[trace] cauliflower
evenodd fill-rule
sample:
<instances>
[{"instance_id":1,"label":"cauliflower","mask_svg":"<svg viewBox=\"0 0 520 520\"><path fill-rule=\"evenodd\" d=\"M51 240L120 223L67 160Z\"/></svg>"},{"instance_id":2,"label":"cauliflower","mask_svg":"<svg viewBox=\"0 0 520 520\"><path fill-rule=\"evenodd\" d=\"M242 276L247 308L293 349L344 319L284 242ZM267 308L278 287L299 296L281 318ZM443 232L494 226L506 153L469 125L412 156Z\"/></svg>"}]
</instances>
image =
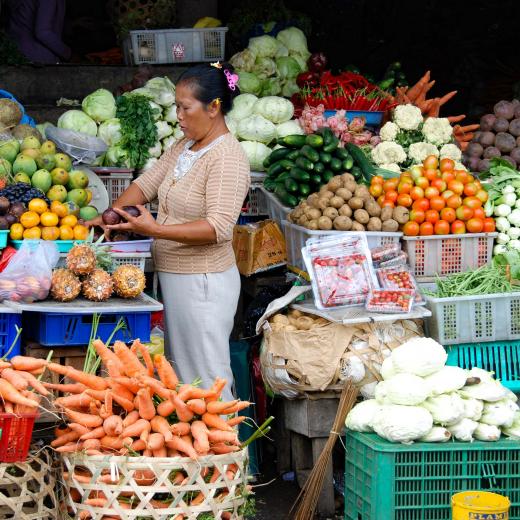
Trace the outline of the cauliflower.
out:
<instances>
[{"instance_id":1,"label":"cauliflower","mask_svg":"<svg viewBox=\"0 0 520 520\"><path fill-rule=\"evenodd\" d=\"M420 125L423 121L421 110L413 105L410 104L406 105L400 105L395 108L394 113L393 121L400 129L407 130L416 130Z\"/></svg>"},{"instance_id":2,"label":"cauliflower","mask_svg":"<svg viewBox=\"0 0 520 520\"><path fill-rule=\"evenodd\" d=\"M381 168L398 173L399 174L401 173L401 169L399 165L396 163L385 163L380 165Z\"/></svg>"},{"instance_id":3,"label":"cauliflower","mask_svg":"<svg viewBox=\"0 0 520 520\"><path fill-rule=\"evenodd\" d=\"M425 137L426 141L439 146L450 142L453 134L453 129L448 119L446 118L428 118L424 123L422 130L422 132Z\"/></svg>"},{"instance_id":4,"label":"cauliflower","mask_svg":"<svg viewBox=\"0 0 520 520\"><path fill-rule=\"evenodd\" d=\"M458 161L460 162L462 155L460 148L454 144L444 144L440 150L440 157L441 159L445 158L449 158L457 162Z\"/></svg>"},{"instance_id":5,"label":"cauliflower","mask_svg":"<svg viewBox=\"0 0 520 520\"><path fill-rule=\"evenodd\" d=\"M403 147L393 142L387 142L382 142L372 149L371 154L372 158L376 164L380 165L384 164L395 163L401 163L405 161L407 157Z\"/></svg>"},{"instance_id":6,"label":"cauliflower","mask_svg":"<svg viewBox=\"0 0 520 520\"><path fill-rule=\"evenodd\" d=\"M430 155L435 155L437 158L439 155L439 151L437 147L432 144L423 142L419 142L411 144L408 151L408 155L414 162L418 163L422 163L423 160Z\"/></svg>"},{"instance_id":7,"label":"cauliflower","mask_svg":"<svg viewBox=\"0 0 520 520\"><path fill-rule=\"evenodd\" d=\"M399 131L399 127L394 123L389 121L381 128L379 134L382 141L394 141Z\"/></svg>"},{"instance_id":8,"label":"cauliflower","mask_svg":"<svg viewBox=\"0 0 520 520\"><path fill-rule=\"evenodd\" d=\"M460 162L457 161L456 160L454 169L457 170L462 170L467 171L467 169L465 165Z\"/></svg>"}]
</instances>

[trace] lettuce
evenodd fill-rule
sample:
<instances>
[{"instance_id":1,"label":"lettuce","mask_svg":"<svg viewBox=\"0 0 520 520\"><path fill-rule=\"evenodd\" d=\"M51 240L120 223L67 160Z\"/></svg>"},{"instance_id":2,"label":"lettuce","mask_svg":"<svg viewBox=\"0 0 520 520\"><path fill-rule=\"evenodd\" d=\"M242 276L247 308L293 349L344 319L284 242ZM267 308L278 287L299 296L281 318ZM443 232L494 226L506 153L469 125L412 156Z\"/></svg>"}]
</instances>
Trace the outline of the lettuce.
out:
<instances>
[{"instance_id":1,"label":"lettuce","mask_svg":"<svg viewBox=\"0 0 520 520\"><path fill-rule=\"evenodd\" d=\"M115 117L116 113L116 106L115 99L111 92L105 89L98 89L84 98L82 102L82 109L90 118L99 123Z\"/></svg>"}]
</instances>

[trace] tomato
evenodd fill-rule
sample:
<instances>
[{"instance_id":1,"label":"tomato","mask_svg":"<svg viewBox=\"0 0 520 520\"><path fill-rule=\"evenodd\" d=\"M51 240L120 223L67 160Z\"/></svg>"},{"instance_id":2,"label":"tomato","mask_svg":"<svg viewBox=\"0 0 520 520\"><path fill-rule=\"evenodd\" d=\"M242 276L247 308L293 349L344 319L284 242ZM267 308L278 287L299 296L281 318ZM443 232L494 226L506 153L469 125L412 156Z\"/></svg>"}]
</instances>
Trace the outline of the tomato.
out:
<instances>
[{"instance_id":1,"label":"tomato","mask_svg":"<svg viewBox=\"0 0 520 520\"><path fill-rule=\"evenodd\" d=\"M384 181L384 179L382 176L378 175L377 175L373 177L371 181L372 184L379 184L383 185Z\"/></svg>"},{"instance_id":2,"label":"tomato","mask_svg":"<svg viewBox=\"0 0 520 520\"><path fill-rule=\"evenodd\" d=\"M425 169L437 169L439 165L439 162L436 156L432 155L429 156L424 159L423 164L423 165Z\"/></svg>"},{"instance_id":3,"label":"tomato","mask_svg":"<svg viewBox=\"0 0 520 520\"><path fill-rule=\"evenodd\" d=\"M481 189L476 193L476 197L480 199L482 202L483 203L487 202L488 198L488 194L485 190Z\"/></svg>"},{"instance_id":4,"label":"tomato","mask_svg":"<svg viewBox=\"0 0 520 520\"><path fill-rule=\"evenodd\" d=\"M459 195L463 193L464 188L464 184L458 180L454 180L448 183L448 189Z\"/></svg>"},{"instance_id":5,"label":"tomato","mask_svg":"<svg viewBox=\"0 0 520 520\"><path fill-rule=\"evenodd\" d=\"M475 208L471 208L475 211L474 212L473 218L478 218L484 220L486 217L484 209L482 207L479 207Z\"/></svg>"},{"instance_id":6,"label":"tomato","mask_svg":"<svg viewBox=\"0 0 520 520\"><path fill-rule=\"evenodd\" d=\"M459 220L455 220L451 225L451 232L454 234L462 234L466 232L466 230L465 223Z\"/></svg>"},{"instance_id":7,"label":"tomato","mask_svg":"<svg viewBox=\"0 0 520 520\"><path fill-rule=\"evenodd\" d=\"M440 218L450 223L454 222L456 219L456 213L454 209L452 208L447 208L449 207L442 209L440 212Z\"/></svg>"},{"instance_id":8,"label":"tomato","mask_svg":"<svg viewBox=\"0 0 520 520\"><path fill-rule=\"evenodd\" d=\"M419 234L422 236L433 235L434 229L434 225L430 222L423 222L420 226Z\"/></svg>"},{"instance_id":9,"label":"tomato","mask_svg":"<svg viewBox=\"0 0 520 520\"><path fill-rule=\"evenodd\" d=\"M429 187L425 189L425 196L427 199L431 199L433 197L439 196L439 194L440 194L438 189L432 186L429 186Z\"/></svg>"},{"instance_id":10,"label":"tomato","mask_svg":"<svg viewBox=\"0 0 520 520\"><path fill-rule=\"evenodd\" d=\"M383 186L380 184L372 184L369 189L369 193L375 198L379 197L383 192Z\"/></svg>"},{"instance_id":11,"label":"tomato","mask_svg":"<svg viewBox=\"0 0 520 520\"><path fill-rule=\"evenodd\" d=\"M443 172L441 175L441 179L445 181L448 185L451 181L455 180L455 175L451 171L449 172Z\"/></svg>"},{"instance_id":12,"label":"tomato","mask_svg":"<svg viewBox=\"0 0 520 520\"><path fill-rule=\"evenodd\" d=\"M419 223L423 223L425 220L425 212L422 210L416 209L412 209L409 216L410 220L411 221Z\"/></svg>"},{"instance_id":13,"label":"tomato","mask_svg":"<svg viewBox=\"0 0 520 520\"><path fill-rule=\"evenodd\" d=\"M441 211L446 205L446 202L444 198L440 196L435 196L430 199L430 208L437 211Z\"/></svg>"},{"instance_id":14,"label":"tomato","mask_svg":"<svg viewBox=\"0 0 520 520\"><path fill-rule=\"evenodd\" d=\"M474 183L476 182L474 176L468 172L468 183ZM480 187L480 182L479 184L479 189Z\"/></svg>"},{"instance_id":15,"label":"tomato","mask_svg":"<svg viewBox=\"0 0 520 520\"><path fill-rule=\"evenodd\" d=\"M377 203L382 207L382 206L385 201L385 197L384 195L380 195L377 199Z\"/></svg>"},{"instance_id":16,"label":"tomato","mask_svg":"<svg viewBox=\"0 0 520 520\"><path fill-rule=\"evenodd\" d=\"M449 190L447 190L441 193L441 197L445 200L446 200L452 196L455 195L453 191Z\"/></svg>"},{"instance_id":17,"label":"tomato","mask_svg":"<svg viewBox=\"0 0 520 520\"><path fill-rule=\"evenodd\" d=\"M401 173L400 178L401 180L406 179L413 179L412 174L408 170Z\"/></svg>"},{"instance_id":18,"label":"tomato","mask_svg":"<svg viewBox=\"0 0 520 520\"><path fill-rule=\"evenodd\" d=\"M429 168L425 170L425 172L424 176L430 181L432 181L440 176L438 170Z\"/></svg>"},{"instance_id":19,"label":"tomato","mask_svg":"<svg viewBox=\"0 0 520 520\"><path fill-rule=\"evenodd\" d=\"M458 195L452 195L452 196L448 198L446 202L448 207L456 209L462 205L462 200L460 196Z\"/></svg>"},{"instance_id":20,"label":"tomato","mask_svg":"<svg viewBox=\"0 0 520 520\"><path fill-rule=\"evenodd\" d=\"M394 202L390 201L385 199L381 206L382 207L389 207L394 208L395 206Z\"/></svg>"},{"instance_id":21,"label":"tomato","mask_svg":"<svg viewBox=\"0 0 520 520\"><path fill-rule=\"evenodd\" d=\"M450 171L449 172L453 171L455 166L455 163L452 159L448 158L442 158L440 162L440 169L442 173Z\"/></svg>"},{"instance_id":22,"label":"tomato","mask_svg":"<svg viewBox=\"0 0 520 520\"><path fill-rule=\"evenodd\" d=\"M439 213L438 211L430 209L425 212L425 221L430 222L433 224L440 220Z\"/></svg>"},{"instance_id":23,"label":"tomato","mask_svg":"<svg viewBox=\"0 0 520 520\"><path fill-rule=\"evenodd\" d=\"M429 180L425 177L420 177L416 179L415 180L415 185L423 189L423 190L429 187Z\"/></svg>"},{"instance_id":24,"label":"tomato","mask_svg":"<svg viewBox=\"0 0 520 520\"><path fill-rule=\"evenodd\" d=\"M475 183L470 182L470 183L465 184L463 192L467 197L471 197L476 195L476 194L479 190Z\"/></svg>"},{"instance_id":25,"label":"tomato","mask_svg":"<svg viewBox=\"0 0 520 520\"><path fill-rule=\"evenodd\" d=\"M470 208L466 206L460 206L460 207L456 209L456 213L457 219L458 219L465 222L469 220L473 217L473 210Z\"/></svg>"},{"instance_id":26,"label":"tomato","mask_svg":"<svg viewBox=\"0 0 520 520\"><path fill-rule=\"evenodd\" d=\"M440 178L436 178L431 182L431 186L436 188L441 193L447 189L447 185L446 181L445 181Z\"/></svg>"},{"instance_id":27,"label":"tomato","mask_svg":"<svg viewBox=\"0 0 520 520\"><path fill-rule=\"evenodd\" d=\"M482 201L476 197L466 197L463 201L463 205L464 205L472 209L474 209L482 207Z\"/></svg>"},{"instance_id":28,"label":"tomato","mask_svg":"<svg viewBox=\"0 0 520 520\"><path fill-rule=\"evenodd\" d=\"M481 182L478 179L474 179L476 180L472 181L477 187L480 191L482 188Z\"/></svg>"},{"instance_id":29,"label":"tomato","mask_svg":"<svg viewBox=\"0 0 520 520\"><path fill-rule=\"evenodd\" d=\"M416 179L420 177L424 176L424 171L425 171L423 167L419 165L415 165L410 168L410 172L412 176L413 179Z\"/></svg>"},{"instance_id":30,"label":"tomato","mask_svg":"<svg viewBox=\"0 0 520 520\"><path fill-rule=\"evenodd\" d=\"M385 200L390 201L394 203L397 201L398 196L398 192L394 190L390 190L385 193Z\"/></svg>"},{"instance_id":31,"label":"tomato","mask_svg":"<svg viewBox=\"0 0 520 520\"><path fill-rule=\"evenodd\" d=\"M412 179L408 179L404 178L406 179L401 180L397 188L398 193L401 194L409 194L414 185Z\"/></svg>"},{"instance_id":32,"label":"tomato","mask_svg":"<svg viewBox=\"0 0 520 520\"><path fill-rule=\"evenodd\" d=\"M397 199L397 203L399 206L410 207L412 206L413 201L410 195L405 193L399 195Z\"/></svg>"},{"instance_id":33,"label":"tomato","mask_svg":"<svg viewBox=\"0 0 520 520\"><path fill-rule=\"evenodd\" d=\"M469 176L468 172L461 170L454 170L455 176L455 180L462 183L464 185L468 183L469 181Z\"/></svg>"},{"instance_id":34,"label":"tomato","mask_svg":"<svg viewBox=\"0 0 520 520\"><path fill-rule=\"evenodd\" d=\"M467 221L466 225L468 233L479 233L483 231L484 227L484 220L479 218L472 218Z\"/></svg>"},{"instance_id":35,"label":"tomato","mask_svg":"<svg viewBox=\"0 0 520 520\"><path fill-rule=\"evenodd\" d=\"M440 220L434 224L434 230L435 234L440 235L444 235L449 234L450 230L450 224L444 220Z\"/></svg>"},{"instance_id":36,"label":"tomato","mask_svg":"<svg viewBox=\"0 0 520 520\"><path fill-rule=\"evenodd\" d=\"M411 189L410 193L412 200L416 200L420 199L424 197L424 190L421 188L417 186L416 186Z\"/></svg>"},{"instance_id":37,"label":"tomato","mask_svg":"<svg viewBox=\"0 0 520 520\"><path fill-rule=\"evenodd\" d=\"M429 209L430 205L429 200L425 198L424 198L416 200L412 205L412 208L415 209L425 211Z\"/></svg>"},{"instance_id":38,"label":"tomato","mask_svg":"<svg viewBox=\"0 0 520 520\"><path fill-rule=\"evenodd\" d=\"M486 217L484 220L484 224L483 231L487 233L490 232L494 232L496 228L496 225L495 220L491 217Z\"/></svg>"},{"instance_id":39,"label":"tomato","mask_svg":"<svg viewBox=\"0 0 520 520\"><path fill-rule=\"evenodd\" d=\"M410 221L403 225L403 231L404 235L409 236L417 236L419 233L420 227L418 223L413 221Z\"/></svg>"},{"instance_id":40,"label":"tomato","mask_svg":"<svg viewBox=\"0 0 520 520\"><path fill-rule=\"evenodd\" d=\"M383 185L383 189L385 192L394 191L396 190L399 183L399 178L392 178L387 180L386 180Z\"/></svg>"}]
</instances>

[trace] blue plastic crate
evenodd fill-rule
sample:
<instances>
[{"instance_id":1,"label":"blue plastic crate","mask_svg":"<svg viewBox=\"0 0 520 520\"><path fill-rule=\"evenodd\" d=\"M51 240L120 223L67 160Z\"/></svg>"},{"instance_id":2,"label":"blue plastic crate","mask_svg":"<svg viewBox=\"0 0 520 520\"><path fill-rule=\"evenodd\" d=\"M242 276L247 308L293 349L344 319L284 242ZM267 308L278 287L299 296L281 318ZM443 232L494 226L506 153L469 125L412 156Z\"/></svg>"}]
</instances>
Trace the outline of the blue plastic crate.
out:
<instances>
[{"instance_id":1,"label":"blue plastic crate","mask_svg":"<svg viewBox=\"0 0 520 520\"><path fill-rule=\"evenodd\" d=\"M93 314L72 314L23 312L23 327L25 336L45 346L65 346L88 345L90 337L93 318ZM102 313L96 335L104 341L109 338L120 318L124 319L126 327L118 331L113 340L118 340L126 342L139 338L142 342L149 342L151 329L151 312L122 312L118 313Z\"/></svg>"},{"instance_id":2,"label":"blue plastic crate","mask_svg":"<svg viewBox=\"0 0 520 520\"><path fill-rule=\"evenodd\" d=\"M513 341L491 342L454 345L445 347L448 354L447 364L453 366L469 369L474 367L478 367L495 373L495 377L506 387L514 392L520 392L520 340Z\"/></svg>"},{"instance_id":3,"label":"blue plastic crate","mask_svg":"<svg viewBox=\"0 0 520 520\"><path fill-rule=\"evenodd\" d=\"M9 234L9 230L0 230L0 249L2 249L6 247Z\"/></svg>"},{"instance_id":4,"label":"blue plastic crate","mask_svg":"<svg viewBox=\"0 0 520 520\"><path fill-rule=\"evenodd\" d=\"M0 357L3 357L7 353L17 334L16 326L21 327L21 314L18 313L0 312ZM8 357L9 359L14 356L20 354L20 338L18 338L16 344L11 351Z\"/></svg>"}]
</instances>

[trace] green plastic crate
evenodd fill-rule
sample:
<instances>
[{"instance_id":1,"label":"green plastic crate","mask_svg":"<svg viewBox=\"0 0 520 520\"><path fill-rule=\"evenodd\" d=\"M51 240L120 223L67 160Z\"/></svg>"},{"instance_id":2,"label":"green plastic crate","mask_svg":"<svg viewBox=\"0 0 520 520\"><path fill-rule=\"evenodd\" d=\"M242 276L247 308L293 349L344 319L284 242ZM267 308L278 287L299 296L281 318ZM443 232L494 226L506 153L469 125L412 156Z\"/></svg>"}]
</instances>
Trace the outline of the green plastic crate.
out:
<instances>
[{"instance_id":1,"label":"green plastic crate","mask_svg":"<svg viewBox=\"0 0 520 520\"><path fill-rule=\"evenodd\" d=\"M372 433L360 433L347 431L346 440L345 495L345 519L352 520L449 520L451 516L451 496L458 492L468 490L490 490L506 496L511 500L510 520L520 520L520 442L505 439L497 442L482 442L416 443L409 445L391 443Z\"/></svg>"}]
</instances>

